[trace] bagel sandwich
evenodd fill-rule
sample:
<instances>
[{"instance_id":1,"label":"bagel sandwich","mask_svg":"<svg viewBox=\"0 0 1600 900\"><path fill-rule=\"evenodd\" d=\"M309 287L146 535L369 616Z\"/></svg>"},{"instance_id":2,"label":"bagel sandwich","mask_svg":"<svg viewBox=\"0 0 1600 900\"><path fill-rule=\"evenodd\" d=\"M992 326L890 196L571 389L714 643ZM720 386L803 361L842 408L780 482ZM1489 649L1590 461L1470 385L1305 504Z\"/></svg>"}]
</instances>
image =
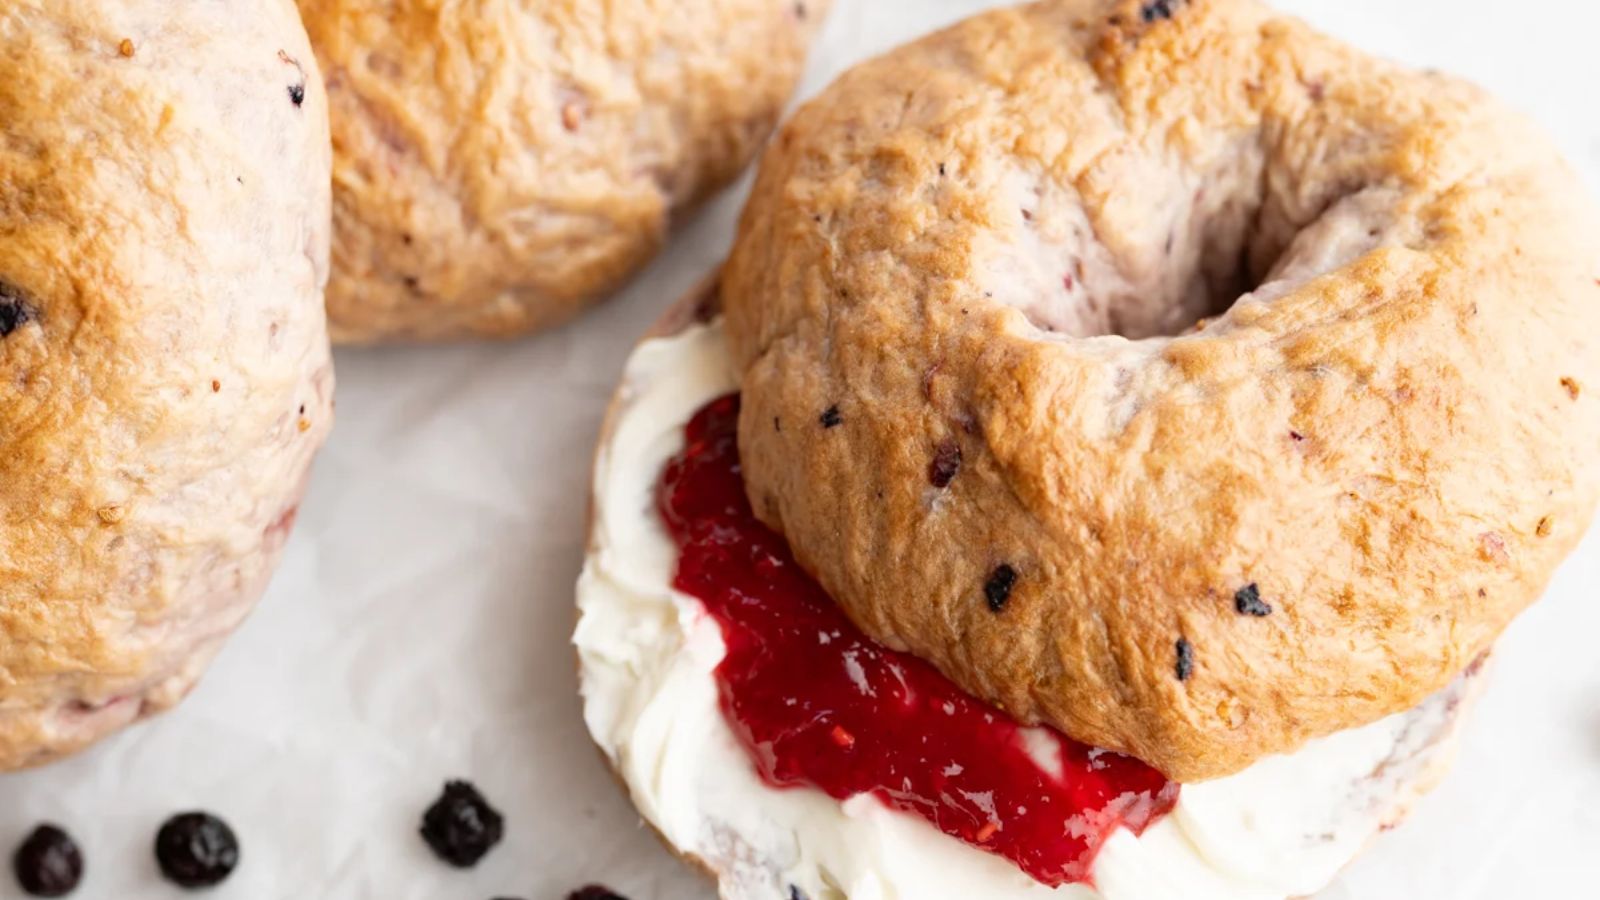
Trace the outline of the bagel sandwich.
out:
<instances>
[{"instance_id":1,"label":"bagel sandwich","mask_svg":"<svg viewBox=\"0 0 1600 900\"><path fill-rule=\"evenodd\" d=\"M855 68L795 115L770 146L721 277L671 312L630 358L597 450L588 554L578 587L577 644L587 725L643 816L674 850L714 874L723 897L1287 898L1315 893L1441 777L1499 631L1533 599L1593 516L1600 421L1583 386L1597 379L1596 209L1540 132L1472 86L1368 58L1250 0L1155 3L1049 0L983 14Z\"/></svg>"}]
</instances>

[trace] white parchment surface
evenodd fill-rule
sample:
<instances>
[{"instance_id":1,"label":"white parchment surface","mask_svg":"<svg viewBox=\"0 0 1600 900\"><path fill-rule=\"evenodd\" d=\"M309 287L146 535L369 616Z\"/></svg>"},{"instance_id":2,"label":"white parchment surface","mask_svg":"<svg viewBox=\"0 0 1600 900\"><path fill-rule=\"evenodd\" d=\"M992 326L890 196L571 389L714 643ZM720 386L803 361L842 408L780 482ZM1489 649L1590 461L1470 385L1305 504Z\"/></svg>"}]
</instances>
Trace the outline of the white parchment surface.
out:
<instances>
[{"instance_id":1,"label":"white parchment surface","mask_svg":"<svg viewBox=\"0 0 1600 900\"><path fill-rule=\"evenodd\" d=\"M187 704L53 768L0 777L0 852L6 854L39 819L62 822L84 843L90 874L76 897L139 900L184 896L160 881L150 851L157 825L171 812L196 806L222 813L242 836L244 862L233 878L210 896L243 900L370 897L385 900L559 900L580 884L601 880L636 900L711 898L711 887L675 862L643 829L585 737L576 698L572 587L581 563L588 469L600 417L629 346L663 308L717 262L727 247L744 191L730 191L688 223L664 256L617 300L564 330L512 344L339 353L338 429L321 459L282 568L262 604ZM1553 900L1600 897L1600 537L1592 536L1539 603L1507 632L1487 696L1468 727L1458 768L1406 825L1386 835L1323 895L1326 900ZM1537 117L1558 136L1594 191L1600 183L1600 11L1581 0L1300 0L1281 4L1379 53L1472 76ZM810 95L850 63L989 4L974 0L838 0L803 91ZM471 777L507 815L507 839L475 871L457 872L434 861L416 833L417 820L446 777ZM0 874L0 898L20 897L8 874Z\"/></svg>"}]
</instances>

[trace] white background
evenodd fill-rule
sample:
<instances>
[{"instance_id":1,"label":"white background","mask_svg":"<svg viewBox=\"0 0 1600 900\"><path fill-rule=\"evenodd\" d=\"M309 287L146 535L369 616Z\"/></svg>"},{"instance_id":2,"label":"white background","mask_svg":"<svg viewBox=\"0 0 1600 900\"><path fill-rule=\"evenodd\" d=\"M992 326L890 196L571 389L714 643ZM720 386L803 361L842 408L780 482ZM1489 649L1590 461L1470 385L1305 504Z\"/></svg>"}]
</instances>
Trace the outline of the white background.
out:
<instances>
[{"instance_id":1,"label":"white background","mask_svg":"<svg viewBox=\"0 0 1600 900\"><path fill-rule=\"evenodd\" d=\"M710 886L679 866L640 826L581 729L571 651L572 585L580 565L588 466L602 410L629 346L664 307L720 259L744 193L736 189L705 209L627 293L571 327L515 344L339 353L339 427L322 457L282 569L260 607L186 706L54 768L0 778L0 853L42 818L65 823L85 844L91 874L77 897L135 900L181 896L158 880L148 847L167 813L196 806L219 811L243 836L243 866L215 898L383 898L387 900L559 900L583 882L602 880L637 900L710 898ZM1458 768L1408 824L1383 838L1323 895L1326 900L1600 898L1600 537L1592 537L1537 605L1505 636L1491 687L1468 729ZM1593 190L1600 182L1600 14L1587 0L1302 0L1280 4L1381 54L1470 75L1533 114L1558 136ZM989 4L968 0L838 0L803 90L810 95L851 62ZM508 814L507 840L474 872L451 871L433 860L414 831L419 814L447 776L470 776ZM0 876L0 898L17 895L9 877Z\"/></svg>"}]
</instances>

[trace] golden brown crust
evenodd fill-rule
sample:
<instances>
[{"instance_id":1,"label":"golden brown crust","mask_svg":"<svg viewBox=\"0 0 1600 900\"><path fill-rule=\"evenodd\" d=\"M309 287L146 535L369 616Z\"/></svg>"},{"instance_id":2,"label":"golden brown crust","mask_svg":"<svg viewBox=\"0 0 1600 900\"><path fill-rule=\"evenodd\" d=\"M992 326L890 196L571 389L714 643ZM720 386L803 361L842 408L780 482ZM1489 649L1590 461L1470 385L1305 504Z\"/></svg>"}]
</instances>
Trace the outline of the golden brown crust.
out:
<instances>
[{"instance_id":1,"label":"golden brown crust","mask_svg":"<svg viewBox=\"0 0 1600 900\"><path fill-rule=\"evenodd\" d=\"M320 291L327 275L330 159L326 101L303 29L290 0L246 0L224 4L19 0L0 9L0 419L0 740L0 770L43 762L179 700L262 590L290 527L312 455L330 425L332 380Z\"/></svg>"},{"instance_id":2,"label":"golden brown crust","mask_svg":"<svg viewBox=\"0 0 1600 900\"><path fill-rule=\"evenodd\" d=\"M1416 705L1461 670L1535 597L1591 519L1600 471L1600 378L1600 223L1579 182L1537 130L1467 84L1374 61L1250 0L1158 3L1057 0L980 16L855 69L793 118L768 151L724 276L723 300L744 389L741 435L747 485L757 510L869 634L931 660L962 686L1026 721L1046 721L1082 741L1134 754L1184 782L1225 775L1261 756Z\"/></svg>"},{"instance_id":3,"label":"golden brown crust","mask_svg":"<svg viewBox=\"0 0 1600 900\"><path fill-rule=\"evenodd\" d=\"M1392 755L1361 782L1351 785L1352 797L1368 799L1383 810L1382 829L1387 830L1404 821L1422 796L1433 789L1450 769L1462 725L1488 679L1481 661L1471 665L1458 682L1446 688L1444 697L1424 701L1443 705L1434 712L1418 710L1411 730L1404 732ZM641 818L642 822L669 852L698 873L715 881L725 896L742 896L740 889L749 885L750 873L746 869L742 880L733 860L742 858L739 849L749 836L723 831L714 843L724 854L701 855L697 848L681 846L668 839L653 822ZM677 301L642 337L640 342L676 336L695 323L715 320L720 314L720 273L712 273ZM638 387L623 381L612 396L597 442L595 464L607 453L619 423L620 410L628 394ZM599 755L616 783L631 797L634 789L606 747L597 745ZM591 510L585 528L590 553L598 552L600 544L592 507L598 498L590 496ZM773 872L772 883L781 883L783 872ZM583 661L574 659L581 673Z\"/></svg>"},{"instance_id":4,"label":"golden brown crust","mask_svg":"<svg viewBox=\"0 0 1600 900\"><path fill-rule=\"evenodd\" d=\"M672 3L650 0L438 4L368 0L298 0L332 93L335 155L335 272L327 295L334 339L349 342L516 335L558 323L616 288L660 249L673 216L735 177L767 135L799 76L807 44L830 0L727 0Z\"/></svg>"}]
</instances>

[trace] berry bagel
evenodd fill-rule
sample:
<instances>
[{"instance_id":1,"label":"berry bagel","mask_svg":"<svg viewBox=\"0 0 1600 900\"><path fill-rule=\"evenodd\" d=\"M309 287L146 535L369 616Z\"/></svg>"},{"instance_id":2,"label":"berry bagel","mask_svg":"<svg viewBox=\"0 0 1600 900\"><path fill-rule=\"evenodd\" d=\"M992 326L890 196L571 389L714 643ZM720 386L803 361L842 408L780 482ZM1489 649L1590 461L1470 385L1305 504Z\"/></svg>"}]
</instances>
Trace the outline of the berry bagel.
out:
<instances>
[{"instance_id":1,"label":"berry bagel","mask_svg":"<svg viewBox=\"0 0 1600 900\"><path fill-rule=\"evenodd\" d=\"M1308 742L1292 754L1263 757L1236 775L1197 784L1168 783L1135 760L1075 744L1044 728L1020 729L919 663L875 646L837 618L825 627L827 597L770 595L771 586L805 583L769 532L765 550L740 541L740 520L754 522L734 474L721 489L691 488L685 466L720 441L698 426L723 416L724 442L734 426L726 414L738 380L713 291L680 303L634 351L610 409L596 456L588 553L577 589L579 620L576 633L586 725L643 817L675 852L714 877L726 900L788 900L883 897L1102 900L1277 900L1316 893L1376 835L1397 822L1448 767L1460 723L1483 678L1476 665L1413 709ZM701 540L685 545L680 510L710 512ZM729 611L732 606L783 626L775 632ZM706 592L708 580L731 579L732 592ZM893 777L873 782L883 760L893 760Z\"/></svg>"},{"instance_id":2,"label":"berry bagel","mask_svg":"<svg viewBox=\"0 0 1600 900\"><path fill-rule=\"evenodd\" d=\"M290 529L311 460L331 422L332 375L321 294L328 270L330 152L326 101L306 37L290 0L174 4L158 0L9 0L0 14L0 458L0 770L39 763L76 749L181 698L263 589Z\"/></svg>"},{"instance_id":3,"label":"berry bagel","mask_svg":"<svg viewBox=\"0 0 1600 900\"><path fill-rule=\"evenodd\" d=\"M928 661L968 691L1027 723L1046 723L1087 744L1127 753L1184 782L1231 775L1261 758L1413 708L1454 680L1541 591L1591 521L1600 482L1600 218L1574 173L1533 125L1465 82L1372 59L1252 0L1051 0L984 14L855 68L793 117L767 152L723 278L726 330L743 399L738 435L753 509L869 636Z\"/></svg>"},{"instance_id":4,"label":"berry bagel","mask_svg":"<svg viewBox=\"0 0 1600 900\"><path fill-rule=\"evenodd\" d=\"M328 306L334 340L361 343L512 336L551 326L612 291L659 251L673 218L736 176L765 140L799 76L809 41L827 11L829 0L530 0L448 3L401 0L298 0L327 78L333 112L335 244Z\"/></svg>"}]
</instances>

